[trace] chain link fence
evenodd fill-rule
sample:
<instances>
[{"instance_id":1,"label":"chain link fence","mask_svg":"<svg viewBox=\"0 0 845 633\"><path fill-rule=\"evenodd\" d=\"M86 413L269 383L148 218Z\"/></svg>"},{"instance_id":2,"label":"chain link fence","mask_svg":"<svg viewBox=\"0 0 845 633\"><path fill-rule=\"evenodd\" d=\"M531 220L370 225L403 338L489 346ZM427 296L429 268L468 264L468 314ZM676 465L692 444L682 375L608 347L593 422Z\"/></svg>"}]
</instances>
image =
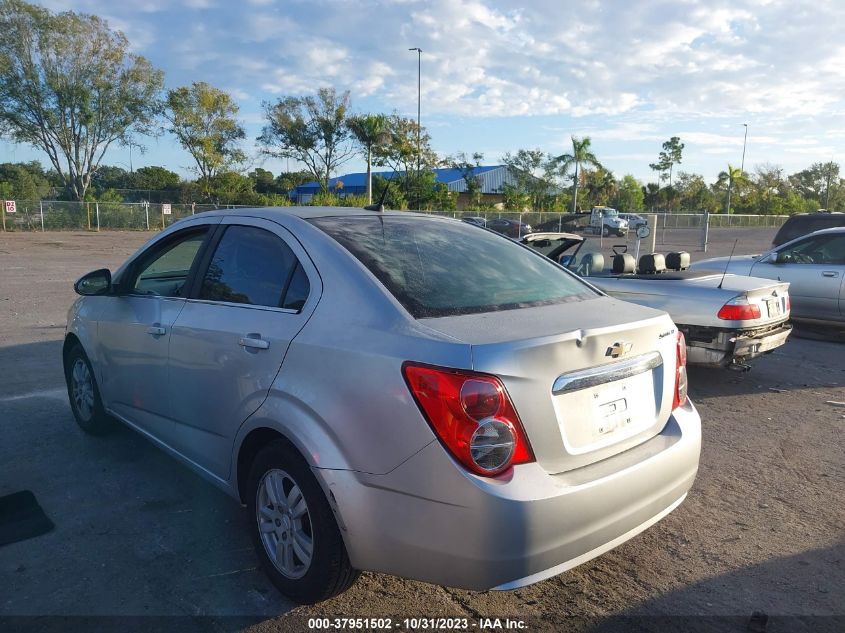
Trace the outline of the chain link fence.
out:
<instances>
[{"instance_id":1,"label":"chain link fence","mask_svg":"<svg viewBox=\"0 0 845 633\"><path fill-rule=\"evenodd\" d=\"M14 231L89 230L93 231L108 230L159 230L182 218L201 212L223 208L233 208L236 205L133 203L48 201L16 201L16 213L7 213L3 210L3 231Z\"/></svg>"},{"instance_id":2,"label":"chain link fence","mask_svg":"<svg viewBox=\"0 0 845 633\"><path fill-rule=\"evenodd\" d=\"M179 219L204 211L247 206L245 205L132 203L50 201L17 201L15 213L4 213L3 231L92 230L161 230ZM707 230L714 228L775 228L781 226L789 216L700 214L644 214L660 242L665 241L667 229L673 231L673 239L692 244L704 243ZM520 238L529 231L588 232L591 215L547 212L457 211L442 212L432 211L426 213L476 221L512 237Z\"/></svg>"}]
</instances>

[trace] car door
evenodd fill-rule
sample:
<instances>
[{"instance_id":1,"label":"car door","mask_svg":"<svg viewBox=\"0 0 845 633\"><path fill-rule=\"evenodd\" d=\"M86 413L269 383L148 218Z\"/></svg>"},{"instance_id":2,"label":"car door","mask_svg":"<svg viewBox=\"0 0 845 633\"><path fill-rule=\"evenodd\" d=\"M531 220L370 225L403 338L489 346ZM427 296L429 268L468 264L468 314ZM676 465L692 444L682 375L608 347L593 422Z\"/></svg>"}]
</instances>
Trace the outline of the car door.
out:
<instances>
[{"instance_id":1,"label":"car door","mask_svg":"<svg viewBox=\"0 0 845 633\"><path fill-rule=\"evenodd\" d=\"M845 233L830 233L812 235L780 247L769 256L755 263L749 275L790 282L789 292L791 299L793 317L836 321L843 319L841 310L843 282L845 275Z\"/></svg>"},{"instance_id":2,"label":"car door","mask_svg":"<svg viewBox=\"0 0 845 633\"><path fill-rule=\"evenodd\" d=\"M232 444L238 428L263 402L280 368L291 341L306 323L320 295L319 276L301 246L286 229L271 221L238 217L223 220L202 264L189 298L174 324L170 342L169 377L173 422L168 432L167 443L186 457L219 478L226 479L229 473Z\"/></svg>"},{"instance_id":3,"label":"car door","mask_svg":"<svg viewBox=\"0 0 845 633\"><path fill-rule=\"evenodd\" d=\"M210 223L196 223L171 234L154 243L132 261L117 281L117 294L107 298L98 316L97 331L98 358L101 371L99 382L106 407L112 412L157 437L167 425L169 414L167 367L171 327L184 305L188 282L197 265L210 233Z\"/></svg>"}]
</instances>

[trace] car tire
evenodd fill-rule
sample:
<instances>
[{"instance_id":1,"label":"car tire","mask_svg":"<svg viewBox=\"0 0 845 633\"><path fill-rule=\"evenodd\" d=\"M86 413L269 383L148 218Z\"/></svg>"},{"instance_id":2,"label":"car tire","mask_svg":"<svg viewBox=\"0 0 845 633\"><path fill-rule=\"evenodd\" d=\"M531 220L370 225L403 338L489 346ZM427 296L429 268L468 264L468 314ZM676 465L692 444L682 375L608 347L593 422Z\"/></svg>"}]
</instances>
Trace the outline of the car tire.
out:
<instances>
[{"instance_id":1,"label":"car tire","mask_svg":"<svg viewBox=\"0 0 845 633\"><path fill-rule=\"evenodd\" d=\"M67 352L64 359L64 369L69 400L72 412L78 425L84 432L94 435L102 435L114 427L114 420L105 412L92 366L83 348L79 343L75 343Z\"/></svg>"},{"instance_id":2,"label":"car tire","mask_svg":"<svg viewBox=\"0 0 845 633\"><path fill-rule=\"evenodd\" d=\"M253 544L262 566L271 581L281 593L300 604L311 604L325 600L344 592L354 583L360 573L351 566L345 546L332 510L322 489L304 458L290 444L278 439L260 450L253 461L248 475L247 504Z\"/></svg>"}]
</instances>

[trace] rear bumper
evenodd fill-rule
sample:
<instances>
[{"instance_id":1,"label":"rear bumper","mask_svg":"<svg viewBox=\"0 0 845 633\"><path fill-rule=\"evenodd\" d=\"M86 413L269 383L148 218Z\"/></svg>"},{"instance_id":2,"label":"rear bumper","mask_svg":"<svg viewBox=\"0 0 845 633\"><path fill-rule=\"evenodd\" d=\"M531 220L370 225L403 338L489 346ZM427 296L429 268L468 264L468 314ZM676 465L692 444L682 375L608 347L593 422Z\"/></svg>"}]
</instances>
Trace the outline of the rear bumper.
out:
<instances>
[{"instance_id":1,"label":"rear bumper","mask_svg":"<svg viewBox=\"0 0 845 633\"><path fill-rule=\"evenodd\" d=\"M721 330L714 328L697 328L697 335L688 334L689 330L679 325L687 338L687 360L689 364L716 366L722 366L746 361L775 349L785 343L792 330L792 325L785 322L766 330ZM696 340L701 338L701 332L706 329L712 330L711 334L712 338L708 341Z\"/></svg>"},{"instance_id":2,"label":"rear bumper","mask_svg":"<svg viewBox=\"0 0 845 633\"><path fill-rule=\"evenodd\" d=\"M595 464L552 476L535 463L522 465L495 479L476 478L455 465L437 441L432 443L389 474L380 476L344 471L317 471L331 492L353 566L439 584L476 590L517 588L556 575L605 552L646 529L679 505L692 485L697 471L701 444L700 419L694 407L690 404L676 411L660 434L636 447Z\"/></svg>"}]
</instances>

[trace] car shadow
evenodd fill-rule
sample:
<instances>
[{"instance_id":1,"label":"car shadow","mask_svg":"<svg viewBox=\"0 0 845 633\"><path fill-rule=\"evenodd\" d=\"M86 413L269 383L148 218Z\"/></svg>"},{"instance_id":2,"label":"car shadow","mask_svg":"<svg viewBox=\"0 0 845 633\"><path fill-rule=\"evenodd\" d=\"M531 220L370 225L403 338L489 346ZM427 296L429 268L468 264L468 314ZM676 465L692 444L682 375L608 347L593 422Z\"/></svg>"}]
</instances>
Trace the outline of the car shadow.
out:
<instances>
[{"instance_id":1,"label":"car shadow","mask_svg":"<svg viewBox=\"0 0 845 633\"><path fill-rule=\"evenodd\" d=\"M239 503L169 456L139 434L119 424L104 436L88 436L77 427L67 401L61 366L61 340L0 347L0 366L7 368L0 386L0 419L3 423L3 439L0 443L0 496L31 489L56 528L44 535L0 547L0 616L103 616L127 618L138 616L197 616L266 618L290 611L295 605L279 594L261 570L250 539L245 514Z\"/></svg>"}]
</instances>

